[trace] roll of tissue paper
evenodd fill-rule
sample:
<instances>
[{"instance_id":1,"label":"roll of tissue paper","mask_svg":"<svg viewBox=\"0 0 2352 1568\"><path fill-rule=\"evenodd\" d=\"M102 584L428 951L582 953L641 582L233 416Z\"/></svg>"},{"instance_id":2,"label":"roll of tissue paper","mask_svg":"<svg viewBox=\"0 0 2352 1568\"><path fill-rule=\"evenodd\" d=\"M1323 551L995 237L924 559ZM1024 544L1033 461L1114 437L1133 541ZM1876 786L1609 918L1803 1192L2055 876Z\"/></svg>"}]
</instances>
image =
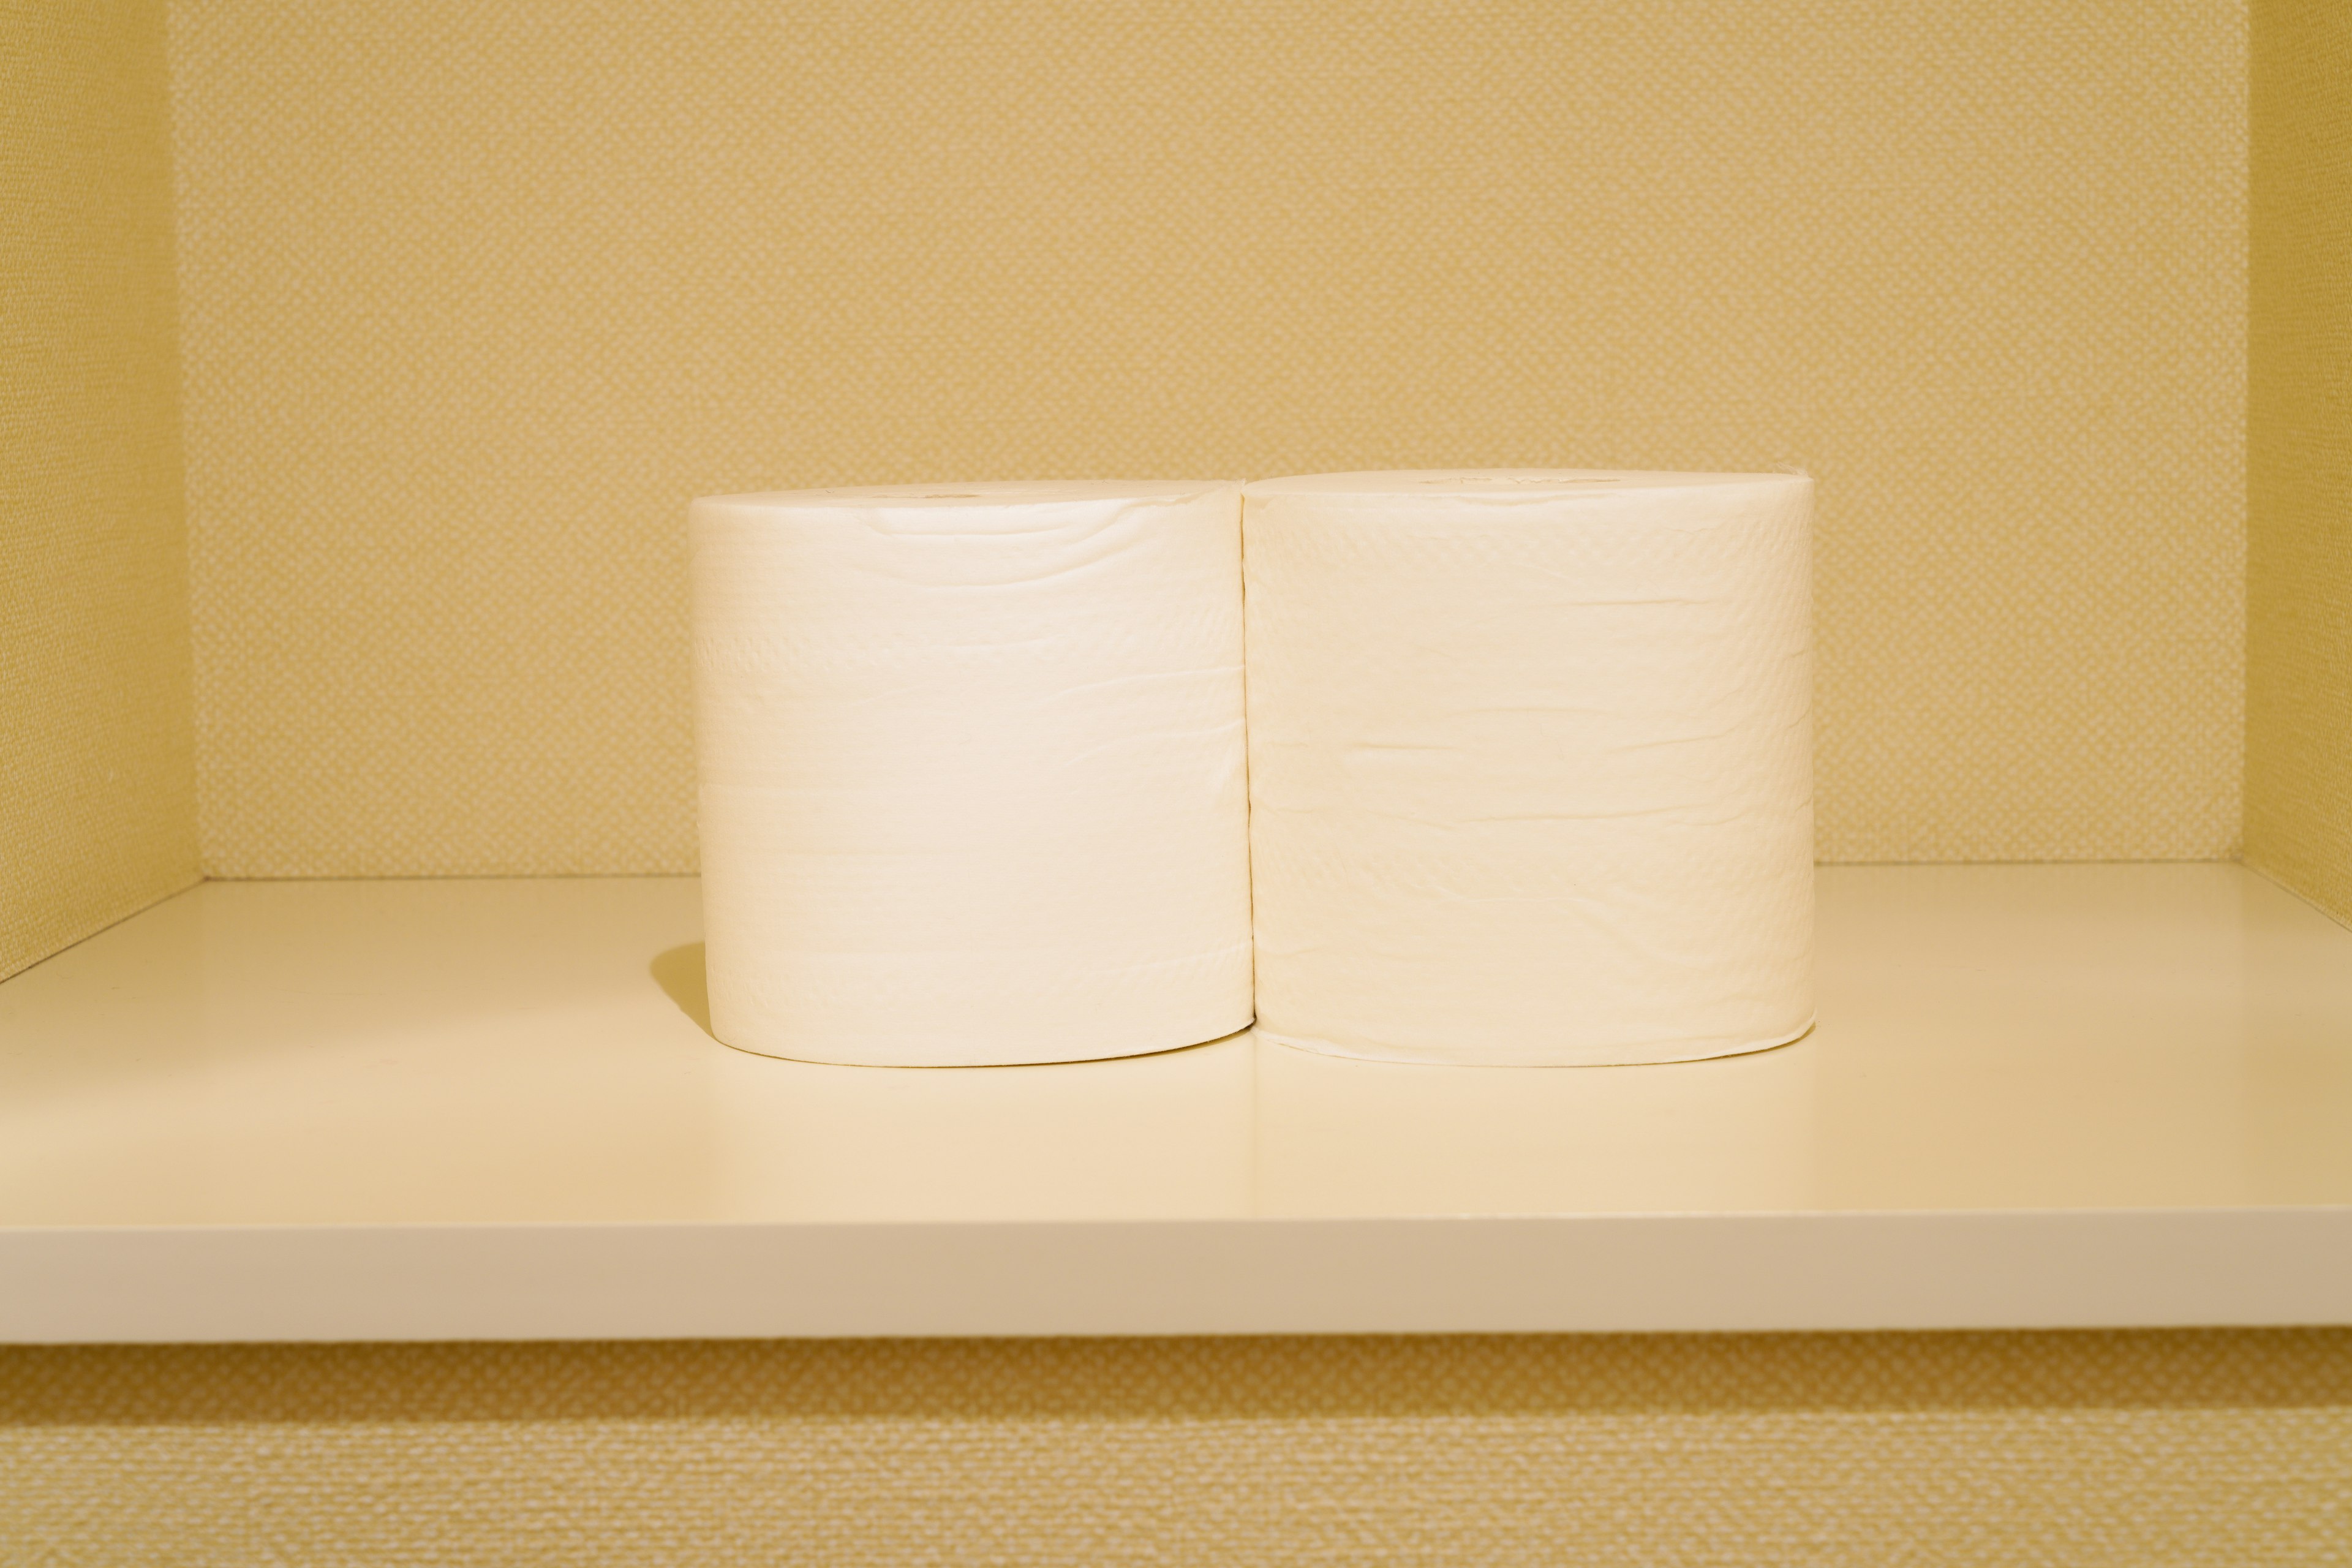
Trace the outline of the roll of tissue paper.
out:
<instances>
[{"instance_id":1,"label":"roll of tissue paper","mask_svg":"<svg viewBox=\"0 0 2352 1568\"><path fill-rule=\"evenodd\" d=\"M690 517L700 824L710 1023L720 1040L754 1052L819 1061L896 1065L982 1065L1097 1058L1185 1047L1244 1028L1252 1017L1237 484L1101 482L961 484L729 496L695 501Z\"/></svg>"},{"instance_id":2,"label":"roll of tissue paper","mask_svg":"<svg viewBox=\"0 0 2352 1568\"><path fill-rule=\"evenodd\" d=\"M1251 483L1244 490L1250 763L1258 1027L1274 1037L1332 1054L1396 1060L1510 1066L1678 1061L1759 1049L1796 1038L1811 1021L1810 479L1780 475L1494 471L1329 475Z\"/></svg>"}]
</instances>

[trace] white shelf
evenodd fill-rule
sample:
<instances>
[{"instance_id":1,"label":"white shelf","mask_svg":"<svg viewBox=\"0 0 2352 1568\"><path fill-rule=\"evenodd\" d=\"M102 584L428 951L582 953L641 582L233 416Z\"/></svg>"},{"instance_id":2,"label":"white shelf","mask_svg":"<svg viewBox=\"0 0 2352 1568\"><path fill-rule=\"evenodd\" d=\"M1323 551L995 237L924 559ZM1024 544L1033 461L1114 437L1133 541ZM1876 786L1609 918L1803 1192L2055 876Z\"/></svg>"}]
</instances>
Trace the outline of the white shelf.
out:
<instances>
[{"instance_id":1,"label":"white shelf","mask_svg":"<svg viewBox=\"0 0 2352 1568\"><path fill-rule=\"evenodd\" d=\"M2268 883L2229 865L1840 868L1822 873L1822 1026L1791 1047L1715 1063L1601 1069L1458 1069L1338 1061L1240 1037L1161 1057L1043 1068L910 1071L808 1066L730 1052L696 1023L696 885L667 879L205 884L0 985L0 1340L86 1341L1765 1329L2352 1322L2352 934Z\"/></svg>"}]
</instances>

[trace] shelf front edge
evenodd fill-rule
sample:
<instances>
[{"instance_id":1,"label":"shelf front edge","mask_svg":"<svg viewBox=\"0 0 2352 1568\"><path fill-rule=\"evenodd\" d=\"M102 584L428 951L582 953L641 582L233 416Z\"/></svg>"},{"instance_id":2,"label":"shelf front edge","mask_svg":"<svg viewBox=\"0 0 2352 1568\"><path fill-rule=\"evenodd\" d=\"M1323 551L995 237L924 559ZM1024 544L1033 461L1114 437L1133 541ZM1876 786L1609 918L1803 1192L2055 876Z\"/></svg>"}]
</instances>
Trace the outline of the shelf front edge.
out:
<instances>
[{"instance_id":1,"label":"shelf front edge","mask_svg":"<svg viewBox=\"0 0 2352 1568\"><path fill-rule=\"evenodd\" d=\"M2352 1206L2295 1208L949 1224L418 1226L0 1229L0 1342L94 1342L1903 1330L2352 1323Z\"/></svg>"}]
</instances>

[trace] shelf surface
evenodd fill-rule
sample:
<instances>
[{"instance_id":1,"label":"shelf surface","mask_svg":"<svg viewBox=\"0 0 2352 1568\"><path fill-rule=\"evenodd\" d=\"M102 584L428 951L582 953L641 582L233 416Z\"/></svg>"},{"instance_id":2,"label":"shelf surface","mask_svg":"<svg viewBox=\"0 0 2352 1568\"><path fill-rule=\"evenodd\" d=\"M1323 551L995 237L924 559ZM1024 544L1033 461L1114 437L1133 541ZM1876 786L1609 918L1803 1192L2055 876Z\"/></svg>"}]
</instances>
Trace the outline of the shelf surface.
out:
<instances>
[{"instance_id":1,"label":"shelf surface","mask_svg":"<svg viewBox=\"0 0 2352 1568\"><path fill-rule=\"evenodd\" d=\"M1162 1056L1048 1067L896 1070L803 1065L730 1051L702 1027L697 884L683 879L206 883L0 984L0 1340L128 1340L1936 1327L2352 1321L2352 932L2234 865L1826 868L1821 872L1820 1026L1798 1044L1748 1057L1665 1067L1480 1070L1323 1058L1242 1036Z\"/></svg>"}]
</instances>

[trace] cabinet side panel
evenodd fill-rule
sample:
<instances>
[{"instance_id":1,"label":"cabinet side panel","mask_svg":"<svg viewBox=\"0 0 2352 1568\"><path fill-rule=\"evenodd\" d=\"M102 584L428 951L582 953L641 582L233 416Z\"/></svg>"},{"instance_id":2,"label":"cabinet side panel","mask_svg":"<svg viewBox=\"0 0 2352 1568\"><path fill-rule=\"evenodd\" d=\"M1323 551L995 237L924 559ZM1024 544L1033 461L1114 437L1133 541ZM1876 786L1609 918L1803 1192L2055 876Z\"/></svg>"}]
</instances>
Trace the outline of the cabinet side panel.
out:
<instances>
[{"instance_id":1,"label":"cabinet side panel","mask_svg":"<svg viewBox=\"0 0 2352 1568\"><path fill-rule=\"evenodd\" d=\"M2266 0L2254 7L2250 362L2247 786L2246 858L2342 919L2352 920L2352 12L2328 0Z\"/></svg>"},{"instance_id":2,"label":"cabinet side panel","mask_svg":"<svg viewBox=\"0 0 2352 1568\"><path fill-rule=\"evenodd\" d=\"M0 976L16 971L196 880L190 658L178 406L164 17L161 3L11 3L0 5Z\"/></svg>"}]
</instances>

